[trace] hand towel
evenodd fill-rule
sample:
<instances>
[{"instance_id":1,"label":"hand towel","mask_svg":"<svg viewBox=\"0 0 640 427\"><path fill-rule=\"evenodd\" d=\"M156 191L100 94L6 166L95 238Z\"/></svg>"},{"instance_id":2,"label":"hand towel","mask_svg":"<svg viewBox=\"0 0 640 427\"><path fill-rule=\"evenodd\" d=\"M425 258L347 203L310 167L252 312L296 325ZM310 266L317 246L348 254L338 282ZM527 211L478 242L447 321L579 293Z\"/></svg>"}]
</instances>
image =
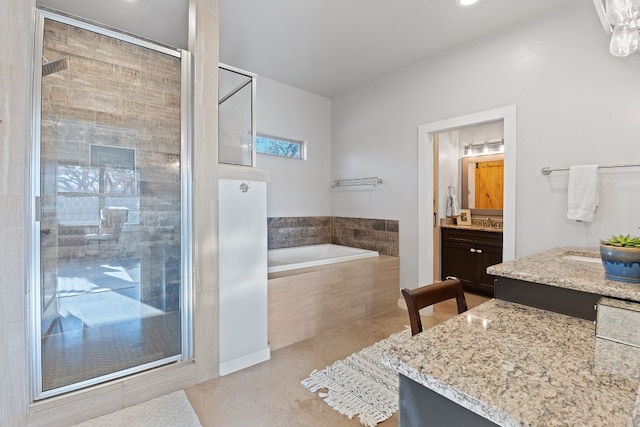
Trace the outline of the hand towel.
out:
<instances>
[{"instance_id":1,"label":"hand towel","mask_svg":"<svg viewBox=\"0 0 640 427\"><path fill-rule=\"evenodd\" d=\"M568 196L568 205L567 218L571 220L590 222L594 219L596 209L599 203L599 198L598 179L597 175L598 165L580 165L571 167L569 173Z\"/></svg>"},{"instance_id":2,"label":"hand towel","mask_svg":"<svg viewBox=\"0 0 640 427\"><path fill-rule=\"evenodd\" d=\"M460 209L455 192L454 186L448 186L449 194L447 201L446 214L447 217L457 217L460 213Z\"/></svg>"}]
</instances>

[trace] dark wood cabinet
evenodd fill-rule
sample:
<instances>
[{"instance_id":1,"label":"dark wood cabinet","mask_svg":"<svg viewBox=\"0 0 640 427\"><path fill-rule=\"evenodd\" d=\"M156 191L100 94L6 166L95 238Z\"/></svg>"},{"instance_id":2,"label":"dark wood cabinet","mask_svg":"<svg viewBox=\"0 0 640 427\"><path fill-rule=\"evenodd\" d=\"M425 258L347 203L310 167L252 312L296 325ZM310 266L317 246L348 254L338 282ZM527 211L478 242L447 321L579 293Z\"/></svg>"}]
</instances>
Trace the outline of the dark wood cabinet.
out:
<instances>
[{"instance_id":1,"label":"dark wood cabinet","mask_svg":"<svg viewBox=\"0 0 640 427\"><path fill-rule=\"evenodd\" d=\"M494 276L486 274L486 267L502 262L503 233L496 231L487 231L470 229L448 228L441 228L441 279L444 280L448 276L454 276L460 279L465 290L486 295L493 296L494 284L493 286Z\"/></svg>"}]
</instances>

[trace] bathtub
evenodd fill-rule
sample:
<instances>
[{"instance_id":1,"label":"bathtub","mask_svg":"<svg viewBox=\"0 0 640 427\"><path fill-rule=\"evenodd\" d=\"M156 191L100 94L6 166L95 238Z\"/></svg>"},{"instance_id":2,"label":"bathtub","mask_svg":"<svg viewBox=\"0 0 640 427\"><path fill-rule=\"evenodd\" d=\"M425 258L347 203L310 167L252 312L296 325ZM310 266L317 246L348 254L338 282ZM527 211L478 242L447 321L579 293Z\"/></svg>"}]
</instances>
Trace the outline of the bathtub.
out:
<instances>
[{"instance_id":1,"label":"bathtub","mask_svg":"<svg viewBox=\"0 0 640 427\"><path fill-rule=\"evenodd\" d=\"M314 245L289 248L274 249L268 250L268 273L273 273L309 267L336 263L366 258L378 257L379 253L374 251L330 244Z\"/></svg>"}]
</instances>

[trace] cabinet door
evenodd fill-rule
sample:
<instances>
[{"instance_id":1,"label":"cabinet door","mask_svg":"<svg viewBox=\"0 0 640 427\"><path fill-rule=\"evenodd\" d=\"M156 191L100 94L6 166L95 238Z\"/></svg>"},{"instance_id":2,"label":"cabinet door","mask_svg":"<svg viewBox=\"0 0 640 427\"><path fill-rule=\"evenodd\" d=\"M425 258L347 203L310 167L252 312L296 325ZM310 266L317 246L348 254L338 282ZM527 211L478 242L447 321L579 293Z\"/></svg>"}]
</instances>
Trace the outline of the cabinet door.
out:
<instances>
[{"instance_id":1,"label":"cabinet door","mask_svg":"<svg viewBox=\"0 0 640 427\"><path fill-rule=\"evenodd\" d=\"M502 247L486 246L476 248L483 252L477 253L478 261L478 267L479 267L477 284L479 288L485 289L493 294L494 280L495 276L487 274L486 270L489 266L501 263L502 261Z\"/></svg>"},{"instance_id":2,"label":"cabinet door","mask_svg":"<svg viewBox=\"0 0 640 427\"><path fill-rule=\"evenodd\" d=\"M463 243L444 241L442 243L442 262L441 279L445 279L448 276L455 276L460 280L464 287L470 286L476 281L477 269L477 254L471 251L473 246Z\"/></svg>"}]
</instances>

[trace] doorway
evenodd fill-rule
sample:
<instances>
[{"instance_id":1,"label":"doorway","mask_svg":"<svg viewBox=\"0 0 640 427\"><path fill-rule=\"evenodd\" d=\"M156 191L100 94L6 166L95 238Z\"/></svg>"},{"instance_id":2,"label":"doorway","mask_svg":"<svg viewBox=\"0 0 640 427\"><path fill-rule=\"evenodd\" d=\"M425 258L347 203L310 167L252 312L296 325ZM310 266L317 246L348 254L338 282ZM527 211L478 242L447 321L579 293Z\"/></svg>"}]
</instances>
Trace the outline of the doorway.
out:
<instances>
[{"instance_id":1,"label":"doorway","mask_svg":"<svg viewBox=\"0 0 640 427\"><path fill-rule=\"evenodd\" d=\"M441 145L443 141L438 141L438 134L465 127L498 121L503 121L504 125L504 198L503 221L503 261L515 259L516 199L516 106L509 106L419 126L418 133L418 233L419 237L418 248L418 277L419 283L430 283L440 278L435 276L434 260L436 255L434 249L434 217L433 213L435 189L436 182L433 171L436 152L434 148L437 141Z\"/></svg>"},{"instance_id":2,"label":"doorway","mask_svg":"<svg viewBox=\"0 0 640 427\"><path fill-rule=\"evenodd\" d=\"M39 11L34 65L34 141L32 149L32 191L35 202L32 260L32 371L34 400L56 395L190 357L191 318L189 269L190 201L188 190L189 150L185 102L189 86L187 68L188 54L49 12Z\"/></svg>"}]
</instances>

